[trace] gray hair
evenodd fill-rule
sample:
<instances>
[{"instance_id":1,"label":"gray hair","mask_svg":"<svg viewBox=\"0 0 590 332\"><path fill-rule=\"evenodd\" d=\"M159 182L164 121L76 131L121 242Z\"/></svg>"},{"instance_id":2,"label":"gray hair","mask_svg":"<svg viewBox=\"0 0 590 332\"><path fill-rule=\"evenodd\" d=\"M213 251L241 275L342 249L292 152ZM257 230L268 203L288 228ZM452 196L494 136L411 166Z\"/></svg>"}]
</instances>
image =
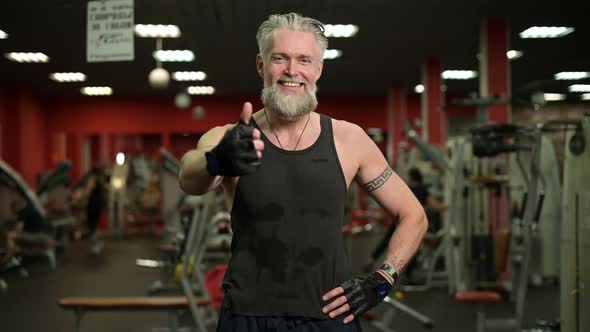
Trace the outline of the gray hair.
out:
<instances>
[{"instance_id":1,"label":"gray hair","mask_svg":"<svg viewBox=\"0 0 590 332\"><path fill-rule=\"evenodd\" d=\"M281 29L285 29L303 32L309 32L313 33L320 49L320 53L322 56L328 45L328 40L324 33L324 24L316 19L302 16L296 13L290 13L288 14L280 14L270 15L268 19L261 24L257 32L256 37L258 43L260 55L261 54L265 60L267 57L273 41L274 32Z\"/></svg>"}]
</instances>

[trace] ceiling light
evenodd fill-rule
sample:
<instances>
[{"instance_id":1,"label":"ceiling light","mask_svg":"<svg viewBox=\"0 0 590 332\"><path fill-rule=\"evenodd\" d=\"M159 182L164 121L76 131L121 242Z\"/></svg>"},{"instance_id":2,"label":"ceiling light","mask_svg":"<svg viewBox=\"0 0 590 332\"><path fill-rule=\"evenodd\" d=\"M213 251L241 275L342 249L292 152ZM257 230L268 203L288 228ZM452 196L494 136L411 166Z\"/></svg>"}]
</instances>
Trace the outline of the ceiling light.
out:
<instances>
[{"instance_id":1,"label":"ceiling light","mask_svg":"<svg viewBox=\"0 0 590 332\"><path fill-rule=\"evenodd\" d=\"M523 56L524 53L522 51L514 50L511 50L507 51L507 58L511 60L514 60L519 58Z\"/></svg>"},{"instance_id":2,"label":"ceiling light","mask_svg":"<svg viewBox=\"0 0 590 332\"><path fill-rule=\"evenodd\" d=\"M583 94L580 96L581 100L590 100L590 93L587 93Z\"/></svg>"},{"instance_id":3,"label":"ceiling light","mask_svg":"<svg viewBox=\"0 0 590 332\"><path fill-rule=\"evenodd\" d=\"M424 85L420 84L414 87L414 91L419 94L423 93L424 91Z\"/></svg>"},{"instance_id":4,"label":"ceiling light","mask_svg":"<svg viewBox=\"0 0 590 332\"><path fill-rule=\"evenodd\" d=\"M60 82L82 82L86 80L86 76L82 73L78 72L64 72L62 73L53 73L49 75L49 78L55 81Z\"/></svg>"},{"instance_id":5,"label":"ceiling light","mask_svg":"<svg viewBox=\"0 0 590 332\"><path fill-rule=\"evenodd\" d=\"M204 107L200 105L198 105L193 109L192 114L192 119L195 120L201 120L205 118L206 113Z\"/></svg>"},{"instance_id":6,"label":"ceiling light","mask_svg":"<svg viewBox=\"0 0 590 332\"><path fill-rule=\"evenodd\" d=\"M113 91L110 87L104 86L105 87L98 86L94 86L96 87L85 87L81 88L81 93L85 95L92 96L103 96L110 95L114 92Z\"/></svg>"},{"instance_id":7,"label":"ceiling light","mask_svg":"<svg viewBox=\"0 0 590 332\"><path fill-rule=\"evenodd\" d=\"M122 165L125 163L125 154L121 152L118 152L116 155L116 161L117 165L121 166Z\"/></svg>"},{"instance_id":8,"label":"ceiling light","mask_svg":"<svg viewBox=\"0 0 590 332\"><path fill-rule=\"evenodd\" d=\"M163 62L188 62L193 61L195 56L193 52L189 50L158 50L153 52L153 55L156 60Z\"/></svg>"},{"instance_id":9,"label":"ceiling light","mask_svg":"<svg viewBox=\"0 0 590 332\"><path fill-rule=\"evenodd\" d=\"M188 108L191 104L191 97L185 92L180 92L175 96L174 100L175 104L178 108L183 109Z\"/></svg>"},{"instance_id":10,"label":"ceiling light","mask_svg":"<svg viewBox=\"0 0 590 332\"><path fill-rule=\"evenodd\" d=\"M342 56L342 51L337 49L326 49L324 53L323 59L327 59L329 60L338 58Z\"/></svg>"},{"instance_id":11,"label":"ceiling light","mask_svg":"<svg viewBox=\"0 0 590 332\"><path fill-rule=\"evenodd\" d=\"M590 77L590 72L560 72L556 74L555 73L554 78L557 80L578 80L585 79Z\"/></svg>"},{"instance_id":12,"label":"ceiling light","mask_svg":"<svg viewBox=\"0 0 590 332\"><path fill-rule=\"evenodd\" d=\"M187 92L192 95L209 95L214 94L215 90L215 88L211 86L191 86L187 88Z\"/></svg>"},{"instance_id":13,"label":"ceiling light","mask_svg":"<svg viewBox=\"0 0 590 332\"><path fill-rule=\"evenodd\" d=\"M464 70L445 70L441 75L443 79L456 80L465 80L477 78L478 74L476 71Z\"/></svg>"},{"instance_id":14,"label":"ceiling light","mask_svg":"<svg viewBox=\"0 0 590 332\"><path fill-rule=\"evenodd\" d=\"M6 53L5 55L9 60L24 63L22 62L32 63L30 62L37 63L45 63L49 61L49 57L46 55L42 53L34 52L12 52L10 53Z\"/></svg>"},{"instance_id":15,"label":"ceiling light","mask_svg":"<svg viewBox=\"0 0 590 332\"><path fill-rule=\"evenodd\" d=\"M162 68L156 68L151 71L150 72L148 76L148 81L150 85L151 86L156 89L163 89L167 87L169 83L170 79L170 75L168 71L166 69Z\"/></svg>"},{"instance_id":16,"label":"ceiling light","mask_svg":"<svg viewBox=\"0 0 590 332\"><path fill-rule=\"evenodd\" d=\"M566 95L564 94L552 93L544 93L544 97L545 101L560 101L565 99L566 97Z\"/></svg>"},{"instance_id":17,"label":"ceiling light","mask_svg":"<svg viewBox=\"0 0 590 332\"><path fill-rule=\"evenodd\" d=\"M590 92L590 84L575 84L569 86L569 92L582 92L587 93L585 92Z\"/></svg>"},{"instance_id":18,"label":"ceiling light","mask_svg":"<svg viewBox=\"0 0 590 332\"><path fill-rule=\"evenodd\" d=\"M344 25L339 24L335 25L328 24L323 27L325 28L324 35L327 37L341 37L348 38L354 36L358 31L358 26L350 24Z\"/></svg>"},{"instance_id":19,"label":"ceiling light","mask_svg":"<svg viewBox=\"0 0 590 332\"><path fill-rule=\"evenodd\" d=\"M6 39L8 38L8 34L1 30L0 31L0 39Z\"/></svg>"},{"instance_id":20,"label":"ceiling light","mask_svg":"<svg viewBox=\"0 0 590 332\"><path fill-rule=\"evenodd\" d=\"M158 25L146 24L148 25L141 24L137 24L134 29L136 35L140 37L163 38L176 38L180 37L181 33L179 28L175 25Z\"/></svg>"},{"instance_id":21,"label":"ceiling light","mask_svg":"<svg viewBox=\"0 0 590 332\"><path fill-rule=\"evenodd\" d=\"M173 79L177 81L201 81L206 79L206 73L205 73L201 71L179 71L173 73Z\"/></svg>"},{"instance_id":22,"label":"ceiling light","mask_svg":"<svg viewBox=\"0 0 590 332\"><path fill-rule=\"evenodd\" d=\"M521 38L559 38L571 33L575 30L573 27L552 27L538 26L534 26L523 31L519 34Z\"/></svg>"}]
</instances>

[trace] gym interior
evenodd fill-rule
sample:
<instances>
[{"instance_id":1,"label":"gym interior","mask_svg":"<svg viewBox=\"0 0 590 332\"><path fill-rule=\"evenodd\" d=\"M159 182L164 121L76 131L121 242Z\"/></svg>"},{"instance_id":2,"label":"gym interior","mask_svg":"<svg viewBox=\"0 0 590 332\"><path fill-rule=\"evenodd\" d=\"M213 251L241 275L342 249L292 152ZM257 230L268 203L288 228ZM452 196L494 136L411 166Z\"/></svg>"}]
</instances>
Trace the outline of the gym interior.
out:
<instances>
[{"instance_id":1,"label":"gym interior","mask_svg":"<svg viewBox=\"0 0 590 332\"><path fill-rule=\"evenodd\" d=\"M231 256L232 232L231 209L221 189L198 196L185 194L177 181L182 158L210 128L238 122L243 102L252 102L255 111L263 108L259 95L264 83L256 71L256 28L271 14L295 12L323 21L329 42L317 93L318 113L359 125L376 144L398 176L427 193L421 201L430 225L416 255L383 302L360 318L364 331L483 331L590 332L590 296L584 286L590 284L590 191L590 26L581 2L517 1L304 1L155 0L35 1L0 3L0 304L0 331L214 331L223 297L221 283ZM388 214L355 181L348 190L342 231L354 275L368 272L384 260L384 242L395 228L396 216Z\"/></svg>"}]
</instances>

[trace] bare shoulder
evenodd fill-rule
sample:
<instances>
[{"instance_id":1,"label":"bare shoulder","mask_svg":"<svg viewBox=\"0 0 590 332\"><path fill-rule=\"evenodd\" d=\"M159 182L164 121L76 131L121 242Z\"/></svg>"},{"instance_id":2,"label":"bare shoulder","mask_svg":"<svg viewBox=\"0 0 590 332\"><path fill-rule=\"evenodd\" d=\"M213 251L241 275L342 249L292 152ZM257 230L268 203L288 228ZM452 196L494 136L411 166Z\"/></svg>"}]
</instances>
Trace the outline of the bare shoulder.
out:
<instances>
[{"instance_id":1,"label":"bare shoulder","mask_svg":"<svg viewBox=\"0 0 590 332\"><path fill-rule=\"evenodd\" d=\"M332 123L335 141L340 144L346 145L353 144L363 144L369 137L363 129L359 125L343 120L332 119Z\"/></svg>"},{"instance_id":2,"label":"bare shoulder","mask_svg":"<svg viewBox=\"0 0 590 332\"><path fill-rule=\"evenodd\" d=\"M201 136L198 143L198 148L204 148L210 146L216 146L221 140L226 131L232 128L236 124L226 124L226 125L214 127Z\"/></svg>"}]
</instances>

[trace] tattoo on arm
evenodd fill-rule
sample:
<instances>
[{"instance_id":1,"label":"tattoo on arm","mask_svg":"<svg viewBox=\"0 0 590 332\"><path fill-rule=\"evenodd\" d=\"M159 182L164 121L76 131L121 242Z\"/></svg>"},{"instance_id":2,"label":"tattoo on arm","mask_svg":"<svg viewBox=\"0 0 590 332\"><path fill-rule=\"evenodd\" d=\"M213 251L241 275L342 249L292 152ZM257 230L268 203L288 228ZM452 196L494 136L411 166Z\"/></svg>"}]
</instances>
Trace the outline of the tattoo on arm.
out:
<instances>
[{"instance_id":1,"label":"tattoo on arm","mask_svg":"<svg viewBox=\"0 0 590 332\"><path fill-rule=\"evenodd\" d=\"M387 167L384 172L375 179L363 185L364 190L368 192L374 191L375 190L381 187L390 178L393 173L393 171L390 166L387 166Z\"/></svg>"},{"instance_id":2,"label":"tattoo on arm","mask_svg":"<svg viewBox=\"0 0 590 332\"><path fill-rule=\"evenodd\" d=\"M392 256L386 259L386 263L387 263L390 265L400 274L403 269L405 268L406 262L394 256Z\"/></svg>"}]
</instances>

